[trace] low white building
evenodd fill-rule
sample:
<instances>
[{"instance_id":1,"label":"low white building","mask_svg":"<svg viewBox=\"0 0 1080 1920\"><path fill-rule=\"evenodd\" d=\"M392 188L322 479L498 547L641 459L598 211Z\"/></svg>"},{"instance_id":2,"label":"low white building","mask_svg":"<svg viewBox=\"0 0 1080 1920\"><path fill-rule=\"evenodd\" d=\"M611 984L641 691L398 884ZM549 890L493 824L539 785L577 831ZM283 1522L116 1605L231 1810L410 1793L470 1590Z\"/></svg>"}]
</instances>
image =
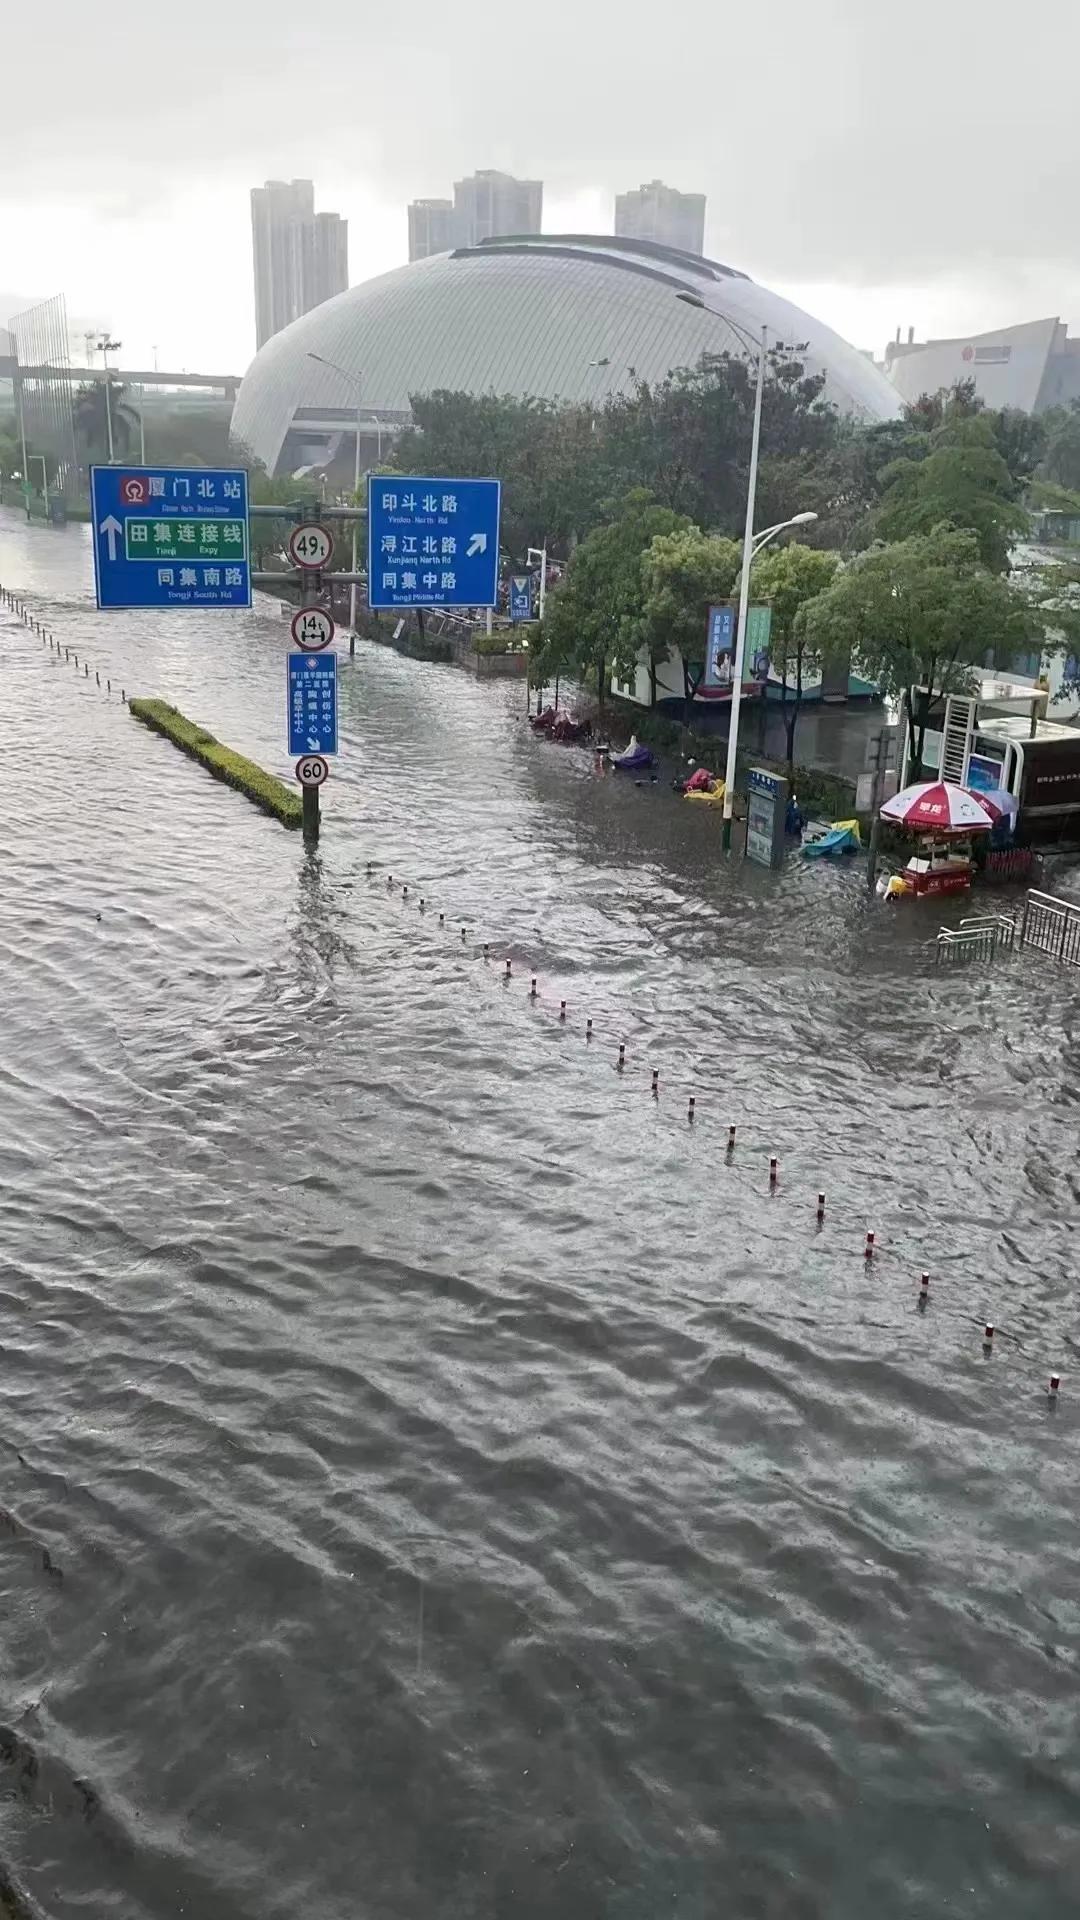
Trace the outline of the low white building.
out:
<instances>
[{"instance_id":1,"label":"low white building","mask_svg":"<svg viewBox=\"0 0 1080 1920\"><path fill-rule=\"evenodd\" d=\"M886 347L885 370L902 400L908 403L971 379L978 395L989 408L1013 408L1033 414L1080 397L1080 338L1070 338L1066 324L1053 317L974 335L916 343L913 328L905 343L898 337Z\"/></svg>"}]
</instances>

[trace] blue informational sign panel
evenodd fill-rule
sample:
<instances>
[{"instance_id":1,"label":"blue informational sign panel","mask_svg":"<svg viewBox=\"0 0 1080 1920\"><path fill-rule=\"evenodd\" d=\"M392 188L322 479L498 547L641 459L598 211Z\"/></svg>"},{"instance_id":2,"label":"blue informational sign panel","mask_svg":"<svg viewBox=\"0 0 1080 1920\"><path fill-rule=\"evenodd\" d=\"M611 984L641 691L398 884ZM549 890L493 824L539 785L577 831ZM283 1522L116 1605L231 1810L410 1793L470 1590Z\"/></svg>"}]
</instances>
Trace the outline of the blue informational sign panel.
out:
<instances>
[{"instance_id":1,"label":"blue informational sign panel","mask_svg":"<svg viewBox=\"0 0 1080 1920\"><path fill-rule=\"evenodd\" d=\"M771 867L779 866L783 862L785 843L784 835L789 787L786 779L767 770L750 768L747 780L747 801L746 856L751 861Z\"/></svg>"},{"instance_id":2,"label":"blue informational sign panel","mask_svg":"<svg viewBox=\"0 0 1080 1920\"><path fill-rule=\"evenodd\" d=\"M509 615L511 622L526 622L532 619L532 584L531 577L527 575L515 575L510 577L509 588Z\"/></svg>"},{"instance_id":3,"label":"blue informational sign panel","mask_svg":"<svg viewBox=\"0 0 1080 1920\"><path fill-rule=\"evenodd\" d=\"M702 683L705 688L730 687L732 681L736 633L736 609L729 603L709 607L707 623L705 666Z\"/></svg>"},{"instance_id":4,"label":"blue informational sign panel","mask_svg":"<svg viewBox=\"0 0 1080 1920\"><path fill-rule=\"evenodd\" d=\"M496 606L499 552L500 482L492 479L445 479L371 474L368 478L368 598L371 609L459 605L481 607Z\"/></svg>"},{"instance_id":5,"label":"blue informational sign panel","mask_svg":"<svg viewBox=\"0 0 1080 1920\"><path fill-rule=\"evenodd\" d=\"M705 664L702 682L702 689L730 691L733 680L737 638L737 606L731 602L709 607L707 621ZM745 687L748 677L758 681L768 680L770 670L769 651L772 611L769 605L752 605L748 607L744 654L743 682Z\"/></svg>"},{"instance_id":6,"label":"blue informational sign panel","mask_svg":"<svg viewBox=\"0 0 1080 1920\"><path fill-rule=\"evenodd\" d=\"M335 755L338 750L337 656L334 652L290 652L287 656L287 703L289 756L302 756L310 754Z\"/></svg>"},{"instance_id":7,"label":"blue informational sign panel","mask_svg":"<svg viewBox=\"0 0 1080 1920\"><path fill-rule=\"evenodd\" d=\"M92 466L91 499L96 596L99 608L190 608L245 607L251 604L247 473L243 470L150 468L132 469L121 466Z\"/></svg>"}]
</instances>

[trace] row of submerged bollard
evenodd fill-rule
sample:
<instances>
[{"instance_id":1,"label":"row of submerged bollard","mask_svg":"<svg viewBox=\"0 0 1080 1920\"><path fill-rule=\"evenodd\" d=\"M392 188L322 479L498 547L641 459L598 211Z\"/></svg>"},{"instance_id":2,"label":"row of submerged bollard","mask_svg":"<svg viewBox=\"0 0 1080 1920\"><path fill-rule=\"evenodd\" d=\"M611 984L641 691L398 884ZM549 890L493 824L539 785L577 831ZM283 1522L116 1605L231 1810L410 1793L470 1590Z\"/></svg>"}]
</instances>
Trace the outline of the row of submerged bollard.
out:
<instances>
[{"instance_id":1,"label":"row of submerged bollard","mask_svg":"<svg viewBox=\"0 0 1080 1920\"><path fill-rule=\"evenodd\" d=\"M13 591L0 584L0 604L17 614L28 631L40 637L41 644L73 666L77 673L81 668L84 679L89 679L91 669L85 657L81 660L75 650L66 646L32 613ZM103 688L109 695L113 692L111 678L106 677ZM94 669L95 684L99 687L103 685L100 670ZM127 703L126 690L122 686L119 690L122 702Z\"/></svg>"},{"instance_id":2,"label":"row of submerged bollard","mask_svg":"<svg viewBox=\"0 0 1080 1920\"><path fill-rule=\"evenodd\" d=\"M26 606L17 594L0 583L0 604L17 614L25 628L39 637L42 643L89 679L90 664L73 649L65 646ZM868 1265L889 1250L881 1249L874 1230L866 1228L863 1249L864 1263ZM768 1192L775 1196L780 1186L780 1156L768 1154ZM406 902L416 897L420 913L428 914L431 902L407 882L401 881L401 898ZM930 1274L922 1271L917 1304L921 1312L929 1305ZM729 1163L734 1159L737 1141L737 1124L728 1122L725 1158ZM539 975L529 975L529 1004L547 1004L539 989ZM1057 1405L1062 1375L1051 1373L1046 1391L1050 1404ZM624 1075L628 1066L626 1040L620 1039L617 1046L616 1071ZM983 1353L989 1355L994 1349L995 1325L988 1321L984 1322ZM826 1220L826 1193L819 1190L816 1197L816 1223L820 1229ZM658 1103L661 1089L661 1069L650 1067L650 1091ZM696 1094L687 1094L686 1121L695 1123L697 1104ZM586 1017L585 1038L589 1044L599 1037L593 1016ZM558 999L558 1021L566 1025L569 1006L565 998ZM503 980L508 983L513 980L513 960L505 956ZM448 922L445 910L437 913L437 926L445 928ZM491 942L482 943L483 959L491 959ZM468 942L468 926L460 926L460 942ZM386 874L386 889L395 889L394 875ZM369 861L366 869L370 878L376 872L376 863ZM94 670L95 684L102 686L100 671ZM106 678L104 689L112 694L111 679ZM127 703L126 689L119 688L121 699Z\"/></svg>"},{"instance_id":3,"label":"row of submerged bollard","mask_svg":"<svg viewBox=\"0 0 1080 1920\"><path fill-rule=\"evenodd\" d=\"M863 1263L866 1268L886 1257L906 1262L906 1255L882 1246L875 1229L865 1229L862 1253ZM529 972L527 996L530 1005L550 1005L561 1027L567 1023L568 1003L564 997L549 1001L540 991L539 975ZM387 873L386 889L394 893L399 889L402 902L417 897L420 910L426 912L431 902L408 883ZM779 1154L768 1154L768 1194L778 1195L781 1183ZM915 1307L924 1314L930 1303L930 1272L921 1271ZM631 1067L626 1039L616 1042L615 1072L623 1077ZM734 1160L738 1136L737 1123L728 1123L724 1158L730 1165ZM816 1191L815 1218L819 1229L826 1223L827 1196L824 1190ZM1052 1407L1058 1403L1062 1374L1051 1373L1045 1392ZM661 1092L661 1068L649 1066L649 1091L658 1103ZM983 1354L992 1353L995 1333L994 1323L983 1321ZM502 955L502 983L514 982L514 963L512 955ZM599 1035L593 1016L586 1016L585 1041L592 1044ZM687 1122L695 1122L697 1101L695 1093L687 1095ZM484 940L478 948L485 963L493 959L493 942ZM377 863L369 860L365 865L368 878L377 874ZM445 927L448 915L438 912L438 926ZM468 939L468 926L460 925L461 941Z\"/></svg>"}]
</instances>

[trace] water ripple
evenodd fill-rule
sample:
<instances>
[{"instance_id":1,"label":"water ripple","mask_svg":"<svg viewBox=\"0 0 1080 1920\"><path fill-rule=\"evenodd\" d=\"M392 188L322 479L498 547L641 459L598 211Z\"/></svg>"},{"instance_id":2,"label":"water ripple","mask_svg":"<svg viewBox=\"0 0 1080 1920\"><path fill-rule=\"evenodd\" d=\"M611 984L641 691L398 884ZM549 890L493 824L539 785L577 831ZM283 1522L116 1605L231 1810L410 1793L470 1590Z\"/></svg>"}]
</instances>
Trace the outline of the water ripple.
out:
<instances>
[{"instance_id":1,"label":"water ripple","mask_svg":"<svg viewBox=\"0 0 1080 1920\"><path fill-rule=\"evenodd\" d=\"M280 773L283 623L265 607L227 621L94 613L85 531L31 528L0 514L0 571L92 666L87 683L0 610L0 665L9 729L2 825L0 1128L0 1894L51 1916L444 1916L444 1920L679 1914L909 1920L944 1911L1038 1920L1076 1906L1080 1785L1071 1704L1080 1649L1073 1514L1074 1395L1048 1408L1045 1375L1077 1350L1073 1241L1077 1024L1074 982L1025 958L978 975L933 973L917 913L883 915L852 875L793 865L780 879L722 863L715 828L662 790L591 779L587 757L548 749L521 726L521 695L363 645L344 675L344 736L317 857L133 723L92 677L168 698Z\"/></svg>"}]
</instances>

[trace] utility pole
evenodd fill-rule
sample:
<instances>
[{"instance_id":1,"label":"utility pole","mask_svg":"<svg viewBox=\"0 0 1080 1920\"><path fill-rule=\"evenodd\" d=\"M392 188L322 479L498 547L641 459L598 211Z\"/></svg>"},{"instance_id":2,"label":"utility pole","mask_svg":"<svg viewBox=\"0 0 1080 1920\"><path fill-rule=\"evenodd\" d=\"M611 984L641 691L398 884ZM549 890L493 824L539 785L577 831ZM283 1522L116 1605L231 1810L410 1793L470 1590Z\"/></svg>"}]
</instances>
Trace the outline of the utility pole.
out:
<instances>
[{"instance_id":1,"label":"utility pole","mask_svg":"<svg viewBox=\"0 0 1080 1920\"><path fill-rule=\"evenodd\" d=\"M867 885L870 892L875 891L881 826L880 810L884 800L884 786L892 749L896 743L896 735L893 729L883 725L869 745L873 756L868 769L871 773L871 806L872 814L867 866Z\"/></svg>"}]
</instances>

